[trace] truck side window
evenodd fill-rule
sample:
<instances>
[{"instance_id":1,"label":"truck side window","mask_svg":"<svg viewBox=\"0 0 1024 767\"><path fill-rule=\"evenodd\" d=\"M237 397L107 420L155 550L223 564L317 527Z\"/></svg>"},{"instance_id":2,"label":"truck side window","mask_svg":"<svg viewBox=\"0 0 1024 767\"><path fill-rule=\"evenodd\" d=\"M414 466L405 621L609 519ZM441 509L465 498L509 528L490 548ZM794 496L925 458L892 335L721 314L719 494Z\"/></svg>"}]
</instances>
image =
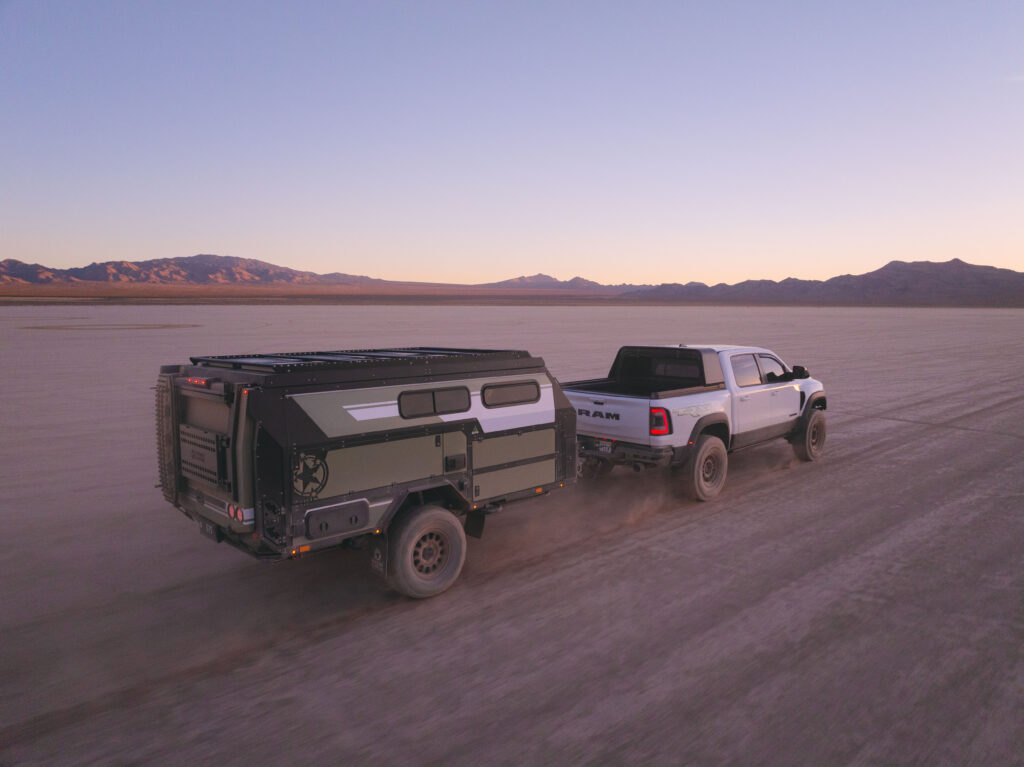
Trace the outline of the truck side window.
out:
<instances>
[{"instance_id":1,"label":"truck side window","mask_svg":"<svg viewBox=\"0 0 1024 767\"><path fill-rule=\"evenodd\" d=\"M518 383L484 386L482 390L482 396L483 404L488 408L508 406L536 402L541 398L538 384L534 380Z\"/></svg>"},{"instance_id":2,"label":"truck side window","mask_svg":"<svg viewBox=\"0 0 1024 767\"><path fill-rule=\"evenodd\" d=\"M731 357L731 363L734 376L738 386L743 387L757 385L761 384L760 372L753 354L745 354Z\"/></svg>"},{"instance_id":3,"label":"truck side window","mask_svg":"<svg viewBox=\"0 0 1024 767\"><path fill-rule=\"evenodd\" d=\"M464 387L441 389L433 392L434 396L434 409L437 414L447 414L451 413L464 412L470 410L470 395L468 389Z\"/></svg>"},{"instance_id":4,"label":"truck side window","mask_svg":"<svg viewBox=\"0 0 1024 767\"><path fill-rule=\"evenodd\" d=\"M433 392L429 391L414 391L410 392L404 392L399 395L398 400L400 415L404 418L413 418L430 416L434 414L434 405Z\"/></svg>"},{"instance_id":5,"label":"truck side window","mask_svg":"<svg viewBox=\"0 0 1024 767\"><path fill-rule=\"evenodd\" d=\"M765 377L765 380L769 382L779 381L786 371L780 362L772 356L762 354L757 357Z\"/></svg>"}]
</instances>

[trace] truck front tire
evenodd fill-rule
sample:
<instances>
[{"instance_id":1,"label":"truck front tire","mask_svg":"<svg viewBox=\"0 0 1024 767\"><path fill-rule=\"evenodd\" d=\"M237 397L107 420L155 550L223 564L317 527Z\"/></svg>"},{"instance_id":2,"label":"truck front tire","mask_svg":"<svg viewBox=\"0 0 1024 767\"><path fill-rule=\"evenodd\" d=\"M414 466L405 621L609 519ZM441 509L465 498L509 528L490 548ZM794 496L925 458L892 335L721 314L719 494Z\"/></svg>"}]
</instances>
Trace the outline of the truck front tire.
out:
<instances>
[{"instance_id":1,"label":"truck front tire","mask_svg":"<svg viewBox=\"0 0 1024 767\"><path fill-rule=\"evenodd\" d=\"M406 596L414 598L432 597L448 589L457 579L464 564L466 551L466 536L462 525L451 512L439 506L424 506L408 511L394 524L390 533L391 543L388 581L392 588Z\"/></svg>"},{"instance_id":2,"label":"truck front tire","mask_svg":"<svg viewBox=\"0 0 1024 767\"><path fill-rule=\"evenodd\" d=\"M826 438L826 420L825 413L821 410L815 409L810 414L804 426L792 440L794 451L799 458L804 461L814 461L820 458L823 452Z\"/></svg>"},{"instance_id":3,"label":"truck front tire","mask_svg":"<svg viewBox=\"0 0 1024 767\"><path fill-rule=\"evenodd\" d=\"M686 468L685 485L688 496L698 501L709 501L720 493L725 483L728 465L728 455L724 444L720 438L707 434L700 436L695 445L693 459Z\"/></svg>"}]
</instances>

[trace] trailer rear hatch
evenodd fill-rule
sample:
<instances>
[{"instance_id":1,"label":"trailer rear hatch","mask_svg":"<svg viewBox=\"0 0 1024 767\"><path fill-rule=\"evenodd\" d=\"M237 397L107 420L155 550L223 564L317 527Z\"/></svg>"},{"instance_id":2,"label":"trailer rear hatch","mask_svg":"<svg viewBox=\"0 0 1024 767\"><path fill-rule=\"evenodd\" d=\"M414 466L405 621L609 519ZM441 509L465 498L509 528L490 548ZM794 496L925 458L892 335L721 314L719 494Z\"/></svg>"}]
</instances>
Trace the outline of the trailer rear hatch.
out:
<instances>
[{"instance_id":1,"label":"trailer rear hatch","mask_svg":"<svg viewBox=\"0 0 1024 767\"><path fill-rule=\"evenodd\" d=\"M178 366L161 370L156 389L156 411L159 478L164 497L200 523L202 531L219 541L224 531L245 532L252 529L254 518L250 489L243 480L248 477L242 451L251 450L250 428L246 425L244 396L236 403L236 386L213 378L189 375Z\"/></svg>"}]
</instances>

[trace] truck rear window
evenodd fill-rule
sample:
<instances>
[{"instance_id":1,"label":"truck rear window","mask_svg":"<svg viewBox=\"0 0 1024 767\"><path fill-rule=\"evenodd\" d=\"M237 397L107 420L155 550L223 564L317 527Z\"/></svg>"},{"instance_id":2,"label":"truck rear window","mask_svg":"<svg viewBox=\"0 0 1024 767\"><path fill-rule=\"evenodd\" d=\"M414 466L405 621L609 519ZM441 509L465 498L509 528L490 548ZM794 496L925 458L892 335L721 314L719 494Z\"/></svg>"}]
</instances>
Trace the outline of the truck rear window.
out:
<instances>
[{"instance_id":1,"label":"truck rear window","mask_svg":"<svg viewBox=\"0 0 1024 767\"><path fill-rule=\"evenodd\" d=\"M540 399L539 386L534 380L516 383L486 386L482 390L482 396L483 404L488 408L508 406L535 402Z\"/></svg>"},{"instance_id":2,"label":"truck rear window","mask_svg":"<svg viewBox=\"0 0 1024 767\"><path fill-rule=\"evenodd\" d=\"M623 380L638 380L669 379L680 387L702 384L703 376L699 355L689 350L640 349L622 351L612 371L611 377Z\"/></svg>"}]
</instances>

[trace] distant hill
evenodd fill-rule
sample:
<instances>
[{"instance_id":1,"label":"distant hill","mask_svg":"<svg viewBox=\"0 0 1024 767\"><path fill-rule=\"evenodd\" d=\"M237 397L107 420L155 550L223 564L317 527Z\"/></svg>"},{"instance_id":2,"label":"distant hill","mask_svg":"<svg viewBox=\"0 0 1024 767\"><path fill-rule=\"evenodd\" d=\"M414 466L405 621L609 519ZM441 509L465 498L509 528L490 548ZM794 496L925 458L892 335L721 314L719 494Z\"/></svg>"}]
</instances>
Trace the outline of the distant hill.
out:
<instances>
[{"instance_id":1,"label":"distant hill","mask_svg":"<svg viewBox=\"0 0 1024 767\"><path fill-rule=\"evenodd\" d=\"M616 295L628 289L637 289L642 286L627 285L611 286L601 284L578 276L568 280L560 280L545 274L540 273L532 276L522 276L494 283L489 283L479 286L489 288L524 288L534 290L588 291L605 294Z\"/></svg>"},{"instance_id":2,"label":"distant hill","mask_svg":"<svg viewBox=\"0 0 1024 767\"><path fill-rule=\"evenodd\" d=\"M90 282L199 285L220 284L264 284L271 283L345 285L382 283L386 281L366 277L335 273L324 275L295 270L252 259L204 254L187 257L150 260L137 262L117 261L91 264L87 266L60 270L10 259L0 262L0 283L63 283Z\"/></svg>"},{"instance_id":3,"label":"distant hill","mask_svg":"<svg viewBox=\"0 0 1024 767\"><path fill-rule=\"evenodd\" d=\"M213 255L196 256L135 262L115 261L68 269L57 269L10 259L0 262L0 285L30 287L34 285L98 285L229 286L234 290L251 286L288 286L347 290L368 296L393 294L509 296L541 296L704 304L773 305L1024 306L1024 273L994 267L968 264L957 258L943 263L893 261L878 270L860 275L842 275L823 281L788 278L781 281L750 280L734 284L674 283L655 286L605 285L579 277L563 281L542 273L481 285L443 285L389 281L342 273L320 274L283 267L257 260Z\"/></svg>"},{"instance_id":4,"label":"distant hill","mask_svg":"<svg viewBox=\"0 0 1024 767\"><path fill-rule=\"evenodd\" d=\"M721 284L710 286L703 283L671 284L623 292L621 298L689 303L728 304L951 306L1024 306L1024 273L994 267L968 264L958 258L947 262L910 262L894 261L875 271L860 275L842 275L823 281L788 279L777 282L766 280L750 280L731 285Z\"/></svg>"}]
</instances>

